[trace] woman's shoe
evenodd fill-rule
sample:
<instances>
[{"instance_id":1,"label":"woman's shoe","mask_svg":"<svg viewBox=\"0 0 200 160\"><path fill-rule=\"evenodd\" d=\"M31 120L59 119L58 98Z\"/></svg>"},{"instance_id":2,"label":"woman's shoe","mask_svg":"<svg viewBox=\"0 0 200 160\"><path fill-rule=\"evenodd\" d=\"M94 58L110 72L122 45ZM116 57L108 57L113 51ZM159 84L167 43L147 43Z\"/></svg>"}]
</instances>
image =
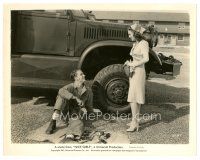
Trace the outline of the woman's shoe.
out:
<instances>
[{"instance_id":1,"label":"woman's shoe","mask_svg":"<svg viewBox=\"0 0 200 160\"><path fill-rule=\"evenodd\" d=\"M130 128L125 131L130 132L134 132L136 130L138 133L139 129L139 124L133 124L135 125L130 124Z\"/></svg>"},{"instance_id":2,"label":"woman's shoe","mask_svg":"<svg viewBox=\"0 0 200 160\"><path fill-rule=\"evenodd\" d=\"M132 122L130 122L125 125L130 126L131 126L132 123L135 123L131 121ZM141 119L139 119L138 118L137 123L140 123Z\"/></svg>"}]
</instances>

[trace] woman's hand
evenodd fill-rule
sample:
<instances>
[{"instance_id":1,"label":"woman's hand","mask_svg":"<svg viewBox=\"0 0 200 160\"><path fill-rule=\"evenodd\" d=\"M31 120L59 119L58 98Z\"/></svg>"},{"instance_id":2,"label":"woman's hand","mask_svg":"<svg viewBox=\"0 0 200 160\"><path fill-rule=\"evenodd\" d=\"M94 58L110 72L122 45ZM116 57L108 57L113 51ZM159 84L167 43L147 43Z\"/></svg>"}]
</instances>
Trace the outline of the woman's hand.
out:
<instances>
[{"instance_id":1,"label":"woman's hand","mask_svg":"<svg viewBox=\"0 0 200 160\"><path fill-rule=\"evenodd\" d=\"M130 67L130 72L135 72L135 67L130 66L132 67Z\"/></svg>"},{"instance_id":2,"label":"woman's hand","mask_svg":"<svg viewBox=\"0 0 200 160\"><path fill-rule=\"evenodd\" d=\"M126 65L134 69L135 69L136 65L132 62L134 61L129 60L131 61L126 61L125 64Z\"/></svg>"},{"instance_id":3,"label":"woman's hand","mask_svg":"<svg viewBox=\"0 0 200 160\"><path fill-rule=\"evenodd\" d=\"M123 64L129 66L130 66L134 68L135 68L135 65L134 67L131 60L128 61L128 60Z\"/></svg>"},{"instance_id":4,"label":"woman's hand","mask_svg":"<svg viewBox=\"0 0 200 160\"><path fill-rule=\"evenodd\" d=\"M129 61L127 60L124 64L124 65L131 66L132 61L130 59Z\"/></svg>"},{"instance_id":5,"label":"woman's hand","mask_svg":"<svg viewBox=\"0 0 200 160\"><path fill-rule=\"evenodd\" d=\"M128 65L130 62L127 60L124 64L124 65Z\"/></svg>"}]
</instances>

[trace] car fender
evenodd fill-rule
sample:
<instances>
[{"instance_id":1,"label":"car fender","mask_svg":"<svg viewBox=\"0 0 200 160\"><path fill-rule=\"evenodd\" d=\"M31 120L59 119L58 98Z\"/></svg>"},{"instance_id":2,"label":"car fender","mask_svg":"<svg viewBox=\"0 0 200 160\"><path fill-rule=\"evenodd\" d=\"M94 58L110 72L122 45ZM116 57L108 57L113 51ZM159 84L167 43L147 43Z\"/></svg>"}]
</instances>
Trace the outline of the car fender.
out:
<instances>
[{"instance_id":1,"label":"car fender","mask_svg":"<svg viewBox=\"0 0 200 160\"><path fill-rule=\"evenodd\" d=\"M155 59L156 60L158 61L161 66L162 64L162 62L158 55L157 55L155 51L150 48L149 49L149 54L151 54Z\"/></svg>"},{"instance_id":2,"label":"car fender","mask_svg":"<svg viewBox=\"0 0 200 160\"><path fill-rule=\"evenodd\" d=\"M87 55L94 49L98 47L107 46L119 46L132 47L132 42L124 41L108 40L104 41L102 41L96 42L92 44L84 50L81 56L78 64L78 68L82 68L81 67Z\"/></svg>"},{"instance_id":3,"label":"car fender","mask_svg":"<svg viewBox=\"0 0 200 160\"><path fill-rule=\"evenodd\" d=\"M94 49L98 47L105 46L121 46L132 47L132 43L134 42L121 41L109 40L105 40L107 41L102 41L96 42L92 44L84 50L81 56L78 64L78 68L82 68L81 67L87 55ZM162 63L160 59L156 53L157 52L153 51L150 47L149 49L149 53L158 61L161 66L162 64Z\"/></svg>"}]
</instances>

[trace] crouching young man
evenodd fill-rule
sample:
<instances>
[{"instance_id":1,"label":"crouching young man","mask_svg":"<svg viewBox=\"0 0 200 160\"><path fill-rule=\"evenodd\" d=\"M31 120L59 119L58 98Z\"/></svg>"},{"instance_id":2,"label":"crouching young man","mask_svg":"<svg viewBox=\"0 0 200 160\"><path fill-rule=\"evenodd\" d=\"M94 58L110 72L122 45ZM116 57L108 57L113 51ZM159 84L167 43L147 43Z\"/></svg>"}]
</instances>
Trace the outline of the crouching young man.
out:
<instances>
[{"instance_id":1,"label":"crouching young man","mask_svg":"<svg viewBox=\"0 0 200 160\"><path fill-rule=\"evenodd\" d=\"M82 109L83 113L87 111L87 115L93 113L93 95L91 90L87 88L86 87L84 83L85 81L85 76L83 72L79 69L76 70L75 70L70 74L70 78L75 82L69 84L65 86L59 90L58 94L54 107L54 113L53 113L51 121L46 131L47 134L52 134L56 128L56 120L58 120L60 118L61 112L65 117L68 113L73 111L73 113L79 114ZM66 123L68 123L68 117L66 120Z\"/></svg>"}]
</instances>

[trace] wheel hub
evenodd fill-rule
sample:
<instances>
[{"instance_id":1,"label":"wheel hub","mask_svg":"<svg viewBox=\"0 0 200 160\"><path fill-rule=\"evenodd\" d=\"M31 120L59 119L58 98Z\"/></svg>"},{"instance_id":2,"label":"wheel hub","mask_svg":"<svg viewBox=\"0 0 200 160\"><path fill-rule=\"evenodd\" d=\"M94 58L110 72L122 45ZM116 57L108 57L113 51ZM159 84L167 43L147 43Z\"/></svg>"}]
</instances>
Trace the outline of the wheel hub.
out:
<instances>
[{"instance_id":1,"label":"wheel hub","mask_svg":"<svg viewBox=\"0 0 200 160\"><path fill-rule=\"evenodd\" d=\"M107 83L106 88L106 93L109 101L113 102L111 103L119 104L119 105L127 103L128 86L128 81L124 79L119 79L119 78L117 79L113 79Z\"/></svg>"}]
</instances>

